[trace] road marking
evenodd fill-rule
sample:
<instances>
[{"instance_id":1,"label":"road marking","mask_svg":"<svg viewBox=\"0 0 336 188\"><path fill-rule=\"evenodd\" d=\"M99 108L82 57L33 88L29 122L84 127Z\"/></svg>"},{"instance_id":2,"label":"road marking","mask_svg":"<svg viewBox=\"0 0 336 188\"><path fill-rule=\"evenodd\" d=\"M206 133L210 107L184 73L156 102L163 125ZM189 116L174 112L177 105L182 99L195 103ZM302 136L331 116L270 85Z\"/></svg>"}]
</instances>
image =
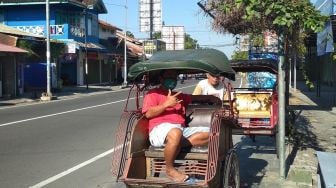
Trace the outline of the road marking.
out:
<instances>
[{"instance_id":1,"label":"road marking","mask_svg":"<svg viewBox=\"0 0 336 188\"><path fill-rule=\"evenodd\" d=\"M39 188L51 183L75 171L92 163L110 154L119 149L121 149L122 145L120 145L116 147L109 150L90 159L67 170L62 172L43 181L30 187L31 188ZM1 124L0 123L0 127L14 124L19 123L35 120L64 114L93 108L104 106L116 103L126 101L127 99L123 99L123 100L116 101L108 103L101 104L83 108L71 110L63 112L41 116L12 122ZM196 85L192 85L190 86L186 86L178 88L176 89L182 89L192 87ZM135 99L135 97L131 98L128 99L134 99Z\"/></svg>"},{"instance_id":2,"label":"road marking","mask_svg":"<svg viewBox=\"0 0 336 188\"><path fill-rule=\"evenodd\" d=\"M108 103L106 103L98 105L91 106L77 109L67 111L63 112L56 113L42 116L31 118L26 119L22 120L16 121L0 124L0 128L1 127L14 124L21 123L34 120L50 117L64 114L69 113L70 113L83 110L94 108L108 105L121 102L127 101L127 99L123 99L123 100L116 101ZM193 85L191 86L187 86L178 88L178 89L182 89L190 87L194 86ZM131 97L133 98L129 98L130 100L135 99L135 97Z\"/></svg>"},{"instance_id":3,"label":"road marking","mask_svg":"<svg viewBox=\"0 0 336 188\"><path fill-rule=\"evenodd\" d=\"M35 105L39 105L51 103L60 102L60 101L76 99L84 97L91 96L100 95L110 93L121 92L125 90L117 90L115 91L104 91L93 93L86 93L88 94L78 93L76 96L76 94L73 96L58 96L58 98L57 100L53 100L46 102L38 101L38 100L31 102L25 103L25 102L18 104L14 106L10 106L0 107L0 110L12 108L16 108L28 106Z\"/></svg>"},{"instance_id":4,"label":"road marking","mask_svg":"<svg viewBox=\"0 0 336 188\"><path fill-rule=\"evenodd\" d=\"M35 120L44 118L49 117L60 115L68 113L70 113L83 110L99 107L108 105L120 102L126 101L128 99L124 99L122 100L116 101L102 104L86 107L72 110L61 112L53 114L46 115L32 118L22 120L0 124L0 128L1 127L18 123L20 123ZM131 98L129 99L135 99L133 98L135 97Z\"/></svg>"},{"instance_id":5,"label":"road marking","mask_svg":"<svg viewBox=\"0 0 336 188\"><path fill-rule=\"evenodd\" d=\"M29 187L31 188L39 188L49 184L69 174L98 160L110 154L119 149L121 149L122 145L120 145L116 147L109 150L90 159L71 168L58 174L40 182L41 183L39 183ZM124 99L122 100L116 101L88 107L72 110L67 111L48 115L32 118L27 119L3 124L0 124L0 127L17 123L20 123L34 120L64 114L78 111L83 110L99 107L103 106L120 102L126 101L128 99ZM192 86L187 86L178 88L178 89L182 89L192 87L195 85L190 85ZM130 99L134 99L134 97L132 98L128 98Z\"/></svg>"},{"instance_id":6,"label":"road marking","mask_svg":"<svg viewBox=\"0 0 336 188\"><path fill-rule=\"evenodd\" d=\"M73 167L58 174L40 182L41 183L36 184L32 186L29 187L32 188L40 188L57 180L75 171L92 163L112 153L117 150L121 149L122 147L122 145L120 145L107 151L92 158L84 162Z\"/></svg>"}]
</instances>

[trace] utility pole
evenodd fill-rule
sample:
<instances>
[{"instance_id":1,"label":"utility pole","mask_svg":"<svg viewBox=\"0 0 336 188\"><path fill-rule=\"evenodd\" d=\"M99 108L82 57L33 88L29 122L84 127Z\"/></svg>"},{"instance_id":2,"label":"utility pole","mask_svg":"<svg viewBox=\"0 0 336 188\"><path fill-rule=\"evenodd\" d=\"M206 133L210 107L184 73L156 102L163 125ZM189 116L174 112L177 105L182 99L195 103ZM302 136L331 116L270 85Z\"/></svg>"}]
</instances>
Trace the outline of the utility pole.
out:
<instances>
[{"instance_id":1,"label":"utility pole","mask_svg":"<svg viewBox=\"0 0 336 188\"><path fill-rule=\"evenodd\" d=\"M150 20L150 40L154 39L153 38L153 0L150 0L150 8L149 13L150 11L150 18L149 16Z\"/></svg>"},{"instance_id":2,"label":"utility pole","mask_svg":"<svg viewBox=\"0 0 336 188\"><path fill-rule=\"evenodd\" d=\"M125 24L124 41L124 81L121 87L123 87L121 88L127 87L127 8L128 10L127 4L127 0L125 0Z\"/></svg>"},{"instance_id":3,"label":"utility pole","mask_svg":"<svg viewBox=\"0 0 336 188\"><path fill-rule=\"evenodd\" d=\"M173 31L173 49L175 52L176 40L175 35L175 31Z\"/></svg>"},{"instance_id":4,"label":"utility pole","mask_svg":"<svg viewBox=\"0 0 336 188\"><path fill-rule=\"evenodd\" d=\"M87 9L85 7L84 12L84 26L85 30L84 34L85 46L85 77L86 89L87 91L89 87L88 84L88 59L87 44L87 15L86 17L87 13Z\"/></svg>"},{"instance_id":5,"label":"utility pole","mask_svg":"<svg viewBox=\"0 0 336 188\"><path fill-rule=\"evenodd\" d=\"M47 96L51 97L52 96L51 89L51 82L50 65L50 21L49 14L50 16L49 5L49 0L46 0L46 51L47 69Z\"/></svg>"},{"instance_id":6,"label":"utility pole","mask_svg":"<svg viewBox=\"0 0 336 188\"><path fill-rule=\"evenodd\" d=\"M279 120L278 129L279 139L276 141L279 142L279 148L276 149L278 149L280 166L280 177L285 180L285 168L286 170L285 161L285 125L286 127L285 120L285 115L286 117L285 110L285 86L286 88L285 79L285 74L284 63L285 59L284 54L284 37L282 31L280 32L279 41L279 54L278 75L278 82L279 110L278 114Z\"/></svg>"}]
</instances>

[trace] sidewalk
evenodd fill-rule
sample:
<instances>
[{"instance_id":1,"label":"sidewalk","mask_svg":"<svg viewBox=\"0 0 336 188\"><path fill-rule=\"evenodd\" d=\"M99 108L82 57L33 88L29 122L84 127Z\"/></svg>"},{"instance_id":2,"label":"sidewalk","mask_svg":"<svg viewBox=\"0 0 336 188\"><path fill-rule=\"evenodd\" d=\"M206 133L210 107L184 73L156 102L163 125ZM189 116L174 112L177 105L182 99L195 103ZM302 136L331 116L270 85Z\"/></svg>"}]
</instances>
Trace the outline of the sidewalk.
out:
<instances>
[{"instance_id":1,"label":"sidewalk","mask_svg":"<svg viewBox=\"0 0 336 188\"><path fill-rule=\"evenodd\" d=\"M288 147L289 155L288 161L290 165L289 171L287 179L296 182L301 185L316 187L317 183L317 162L316 151L336 152L336 94L335 88L325 86L321 86L320 97L317 96L316 90L309 91L302 81L297 83L297 90L291 89L290 94L290 104L291 108L302 112L296 121L292 133L293 136L289 139Z\"/></svg>"},{"instance_id":2,"label":"sidewalk","mask_svg":"<svg viewBox=\"0 0 336 188\"><path fill-rule=\"evenodd\" d=\"M321 96L316 98L316 91L308 91L303 82L297 83L297 90L290 89L290 108L301 113L290 130L290 135L286 140L286 179L281 179L279 175L280 170L279 161L276 155L275 146L275 138L267 136L257 136L255 143L248 137L243 137L239 140L238 147L238 153L240 165L241 187L275 188L306 188L317 187L317 162L316 151L323 151L336 152L336 109L333 101L336 94L334 88L323 86L321 89Z\"/></svg>"},{"instance_id":3,"label":"sidewalk","mask_svg":"<svg viewBox=\"0 0 336 188\"><path fill-rule=\"evenodd\" d=\"M60 91L56 91L52 93L53 97L56 97L56 101L61 99L77 97L86 95L90 95L95 94L107 92L121 90L121 85L89 85L88 89L84 86L67 86L63 87ZM42 102L40 99L42 91L37 91L33 92L28 92L23 94L22 96L14 98L0 98L0 108L4 106L13 106L26 103L38 102Z\"/></svg>"}]
</instances>

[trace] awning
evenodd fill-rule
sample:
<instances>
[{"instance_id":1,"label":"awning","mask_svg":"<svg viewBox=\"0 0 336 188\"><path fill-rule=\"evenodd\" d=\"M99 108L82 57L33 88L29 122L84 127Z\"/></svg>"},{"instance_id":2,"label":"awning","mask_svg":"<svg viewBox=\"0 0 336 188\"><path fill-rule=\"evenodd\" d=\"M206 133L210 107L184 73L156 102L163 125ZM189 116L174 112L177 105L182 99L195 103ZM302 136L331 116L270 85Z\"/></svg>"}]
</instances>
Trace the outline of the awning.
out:
<instances>
[{"instance_id":1,"label":"awning","mask_svg":"<svg viewBox=\"0 0 336 188\"><path fill-rule=\"evenodd\" d=\"M131 55L138 57L143 55L144 51L143 47L139 45L133 44L135 43L127 42L127 47L129 50Z\"/></svg>"},{"instance_id":2,"label":"awning","mask_svg":"<svg viewBox=\"0 0 336 188\"><path fill-rule=\"evenodd\" d=\"M100 45L101 44L87 42L86 44L81 42L75 41L77 42L75 42L77 46L81 47L83 49L87 48L89 50L94 50L103 51L107 49L104 46Z\"/></svg>"},{"instance_id":3,"label":"awning","mask_svg":"<svg viewBox=\"0 0 336 188\"><path fill-rule=\"evenodd\" d=\"M5 44L0 43L0 52L5 52L20 53L28 53L28 51L22 49L17 47L5 45Z\"/></svg>"},{"instance_id":4,"label":"awning","mask_svg":"<svg viewBox=\"0 0 336 188\"><path fill-rule=\"evenodd\" d=\"M58 40L64 42L69 45L75 45L75 48L78 49L83 49L87 48L87 50L92 51L106 52L107 51L105 47L102 45L97 43L87 42L86 44L83 42L74 41Z\"/></svg>"}]
</instances>

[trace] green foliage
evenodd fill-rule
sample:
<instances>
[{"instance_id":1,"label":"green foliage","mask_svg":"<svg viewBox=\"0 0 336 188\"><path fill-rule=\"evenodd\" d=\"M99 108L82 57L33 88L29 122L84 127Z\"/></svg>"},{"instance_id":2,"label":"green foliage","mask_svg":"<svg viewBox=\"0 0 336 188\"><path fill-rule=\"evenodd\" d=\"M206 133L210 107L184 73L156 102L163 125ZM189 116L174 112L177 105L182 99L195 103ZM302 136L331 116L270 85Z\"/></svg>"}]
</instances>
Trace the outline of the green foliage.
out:
<instances>
[{"instance_id":1,"label":"green foliage","mask_svg":"<svg viewBox=\"0 0 336 188\"><path fill-rule=\"evenodd\" d=\"M45 50L46 48L46 43L43 41L39 41L29 40L19 39L17 43L17 46L28 51L27 58L30 58L30 60L42 59L46 58ZM51 41L50 44L50 54L52 59L56 58L56 59L60 57L65 51L65 44L60 42L55 41Z\"/></svg>"},{"instance_id":2,"label":"green foliage","mask_svg":"<svg viewBox=\"0 0 336 188\"><path fill-rule=\"evenodd\" d=\"M223 33L242 34L254 34L258 35L267 30L276 32L278 36L283 35L285 43L285 55L288 57L303 57L306 50L303 42L307 35L307 33L318 32L322 30L328 17L323 15L311 4L310 0L256 0L207 0L205 5L213 15L216 15L212 26L219 32ZM304 71L307 86L310 88L314 87L313 83L309 81L308 77ZM302 70L306 71L304 66Z\"/></svg>"},{"instance_id":3,"label":"green foliage","mask_svg":"<svg viewBox=\"0 0 336 188\"><path fill-rule=\"evenodd\" d=\"M220 32L228 32L234 34L260 33L260 31L271 30L282 33L286 36L292 34L292 32L311 31L316 32L322 30L327 17L321 15L319 11L316 10L309 0L250 0L208 0L206 6L211 10L213 15L216 15L213 25ZM297 27L300 30L292 30Z\"/></svg>"},{"instance_id":4,"label":"green foliage","mask_svg":"<svg viewBox=\"0 0 336 188\"><path fill-rule=\"evenodd\" d=\"M192 38L191 37L190 35L186 33L185 36L185 41L184 45L185 49L194 49L199 48L199 44L198 46L197 40L196 40Z\"/></svg>"},{"instance_id":5,"label":"green foliage","mask_svg":"<svg viewBox=\"0 0 336 188\"><path fill-rule=\"evenodd\" d=\"M17 43L17 47L21 48L27 51L28 51L27 56L30 57L34 57L32 56L36 55L34 51L33 50L33 45L32 41L28 40L18 40Z\"/></svg>"},{"instance_id":6,"label":"green foliage","mask_svg":"<svg viewBox=\"0 0 336 188\"><path fill-rule=\"evenodd\" d=\"M264 36L261 34L254 34L252 33L248 36L250 36L250 41L252 42L252 46L264 46Z\"/></svg>"},{"instance_id":7,"label":"green foliage","mask_svg":"<svg viewBox=\"0 0 336 188\"><path fill-rule=\"evenodd\" d=\"M314 84L313 83L310 79L307 73L307 68L305 63L304 62L301 66L303 77L305 81L306 87L307 85L308 90L312 90L314 88Z\"/></svg>"},{"instance_id":8,"label":"green foliage","mask_svg":"<svg viewBox=\"0 0 336 188\"><path fill-rule=\"evenodd\" d=\"M52 59L56 58L56 59L58 58L65 53L65 44L63 43L55 42L51 42L50 45L50 54Z\"/></svg>"},{"instance_id":9,"label":"green foliage","mask_svg":"<svg viewBox=\"0 0 336 188\"><path fill-rule=\"evenodd\" d=\"M233 59L231 60L248 60L248 51L234 51L234 53L233 53L231 58Z\"/></svg>"},{"instance_id":10,"label":"green foliage","mask_svg":"<svg viewBox=\"0 0 336 188\"><path fill-rule=\"evenodd\" d=\"M154 40L155 39L161 39L161 32L154 32L152 36Z\"/></svg>"},{"instance_id":11,"label":"green foliage","mask_svg":"<svg viewBox=\"0 0 336 188\"><path fill-rule=\"evenodd\" d=\"M185 41L184 45L185 49L194 49L199 48L199 46L197 42L197 40L193 39L190 35L186 33L185 36ZM162 32L155 32L155 34L154 32L152 36L153 38L154 39L161 39L162 34L160 33Z\"/></svg>"}]
</instances>

